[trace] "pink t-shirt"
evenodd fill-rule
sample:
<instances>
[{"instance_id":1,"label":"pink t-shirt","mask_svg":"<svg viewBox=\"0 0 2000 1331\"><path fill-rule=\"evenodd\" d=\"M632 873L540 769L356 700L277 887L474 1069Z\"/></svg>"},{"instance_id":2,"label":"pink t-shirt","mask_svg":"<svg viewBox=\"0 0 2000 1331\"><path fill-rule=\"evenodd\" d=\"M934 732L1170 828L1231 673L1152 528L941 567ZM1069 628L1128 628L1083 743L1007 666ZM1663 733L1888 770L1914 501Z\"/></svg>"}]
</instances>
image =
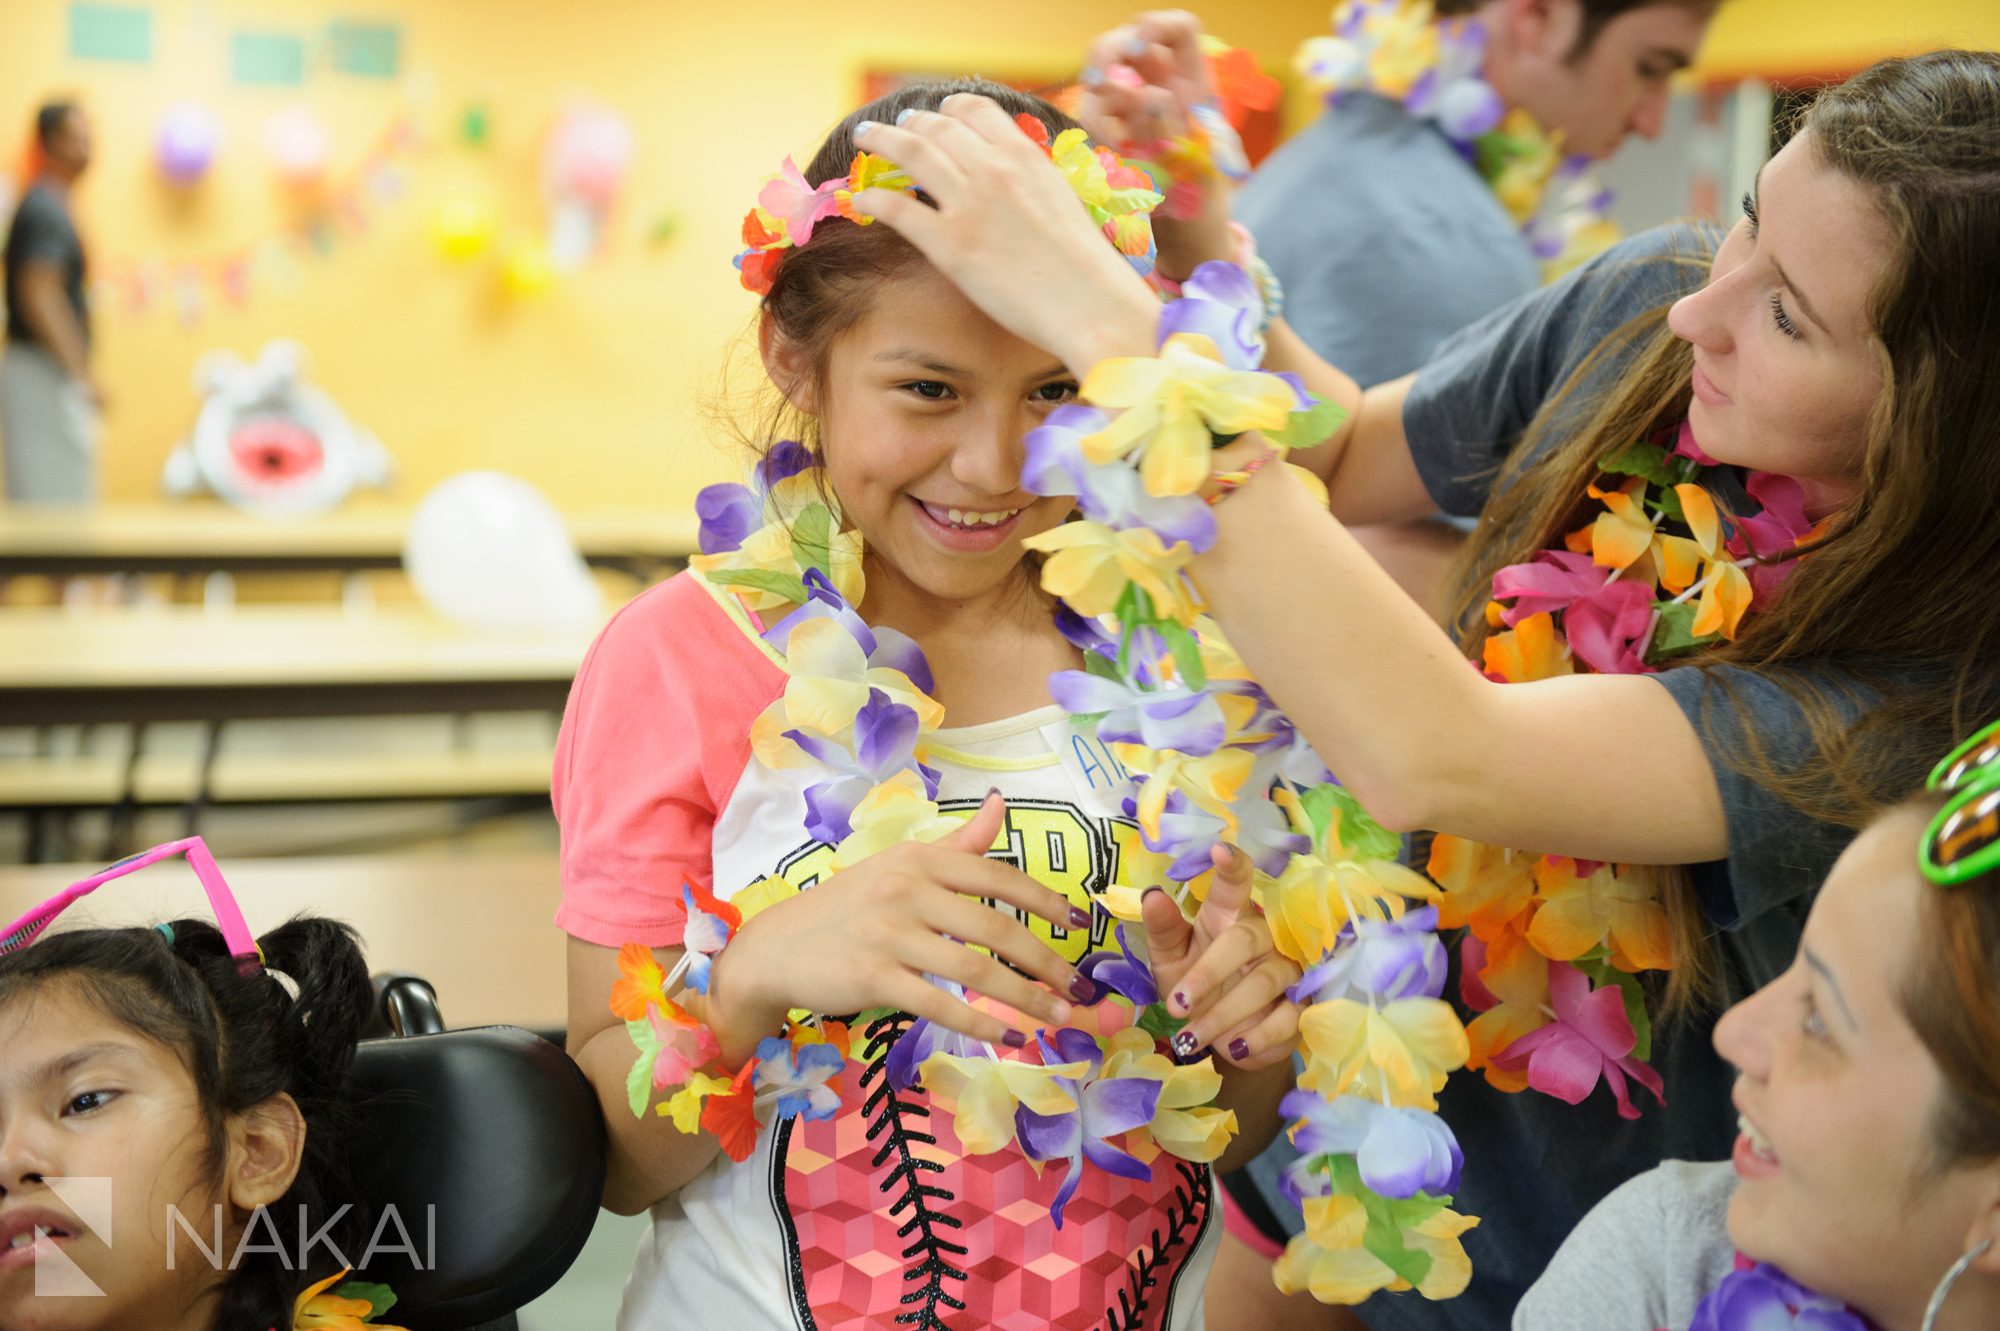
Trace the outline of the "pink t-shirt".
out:
<instances>
[{"instance_id":1,"label":"pink t-shirt","mask_svg":"<svg viewBox=\"0 0 2000 1331\"><path fill-rule=\"evenodd\" d=\"M950 1120L921 1090L893 1094L885 1084L885 1057L911 1021L898 1013L857 1030L847 1101L833 1118L766 1123L751 1158L739 1164L723 1158L654 1207L619 1323L630 1331L691 1321L726 1328L1199 1328L1202 1288L1220 1230L1210 1170L1162 1154L1143 1183L1087 1167L1059 1231L1047 1214L1067 1164L1032 1165L1016 1150L965 1156ZM751 758L750 724L783 690L787 675L732 595L684 573L640 596L612 621L588 655L573 688L557 749L552 791L562 832L563 930L601 946L666 941L665 910L686 878L727 897L773 874L807 890L830 870L831 849L806 835L803 793L813 772L771 770ZM940 807L967 817L995 785L1009 798L1008 820L991 853L1084 905L1116 880L1121 853L1138 841L1133 825L1092 812L1109 763L1052 706L1022 716L937 733L928 760L941 774ZM1069 960L1112 946L1102 913L1088 933L1028 921Z\"/></svg>"}]
</instances>

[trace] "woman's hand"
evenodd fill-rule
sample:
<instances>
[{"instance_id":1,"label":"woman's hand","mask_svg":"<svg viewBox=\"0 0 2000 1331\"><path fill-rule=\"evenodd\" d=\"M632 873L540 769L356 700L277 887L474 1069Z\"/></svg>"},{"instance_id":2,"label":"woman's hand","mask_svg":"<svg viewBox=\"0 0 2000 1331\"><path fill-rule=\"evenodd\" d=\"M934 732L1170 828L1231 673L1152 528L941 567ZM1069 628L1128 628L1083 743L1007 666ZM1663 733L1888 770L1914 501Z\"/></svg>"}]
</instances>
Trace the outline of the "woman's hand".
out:
<instances>
[{"instance_id":1,"label":"woman's hand","mask_svg":"<svg viewBox=\"0 0 2000 1331\"><path fill-rule=\"evenodd\" d=\"M1098 37L1090 45L1083 80L1085 91L1078 117L1094 140L1122 151L1187 134L1193 107L1218 104L1203 49L1200 18L1185 10L1148 11ZM1234 260L1237 245L1229 230L1231 182L1219 172L1203 183L1200 209L1189 216L1176 216L1166 207L1153 214L1160 274L1182 281L1202 262Z\"/></svg>"},{"instance_id":2,"label":"woman's hand","mask_svg":"<svg viewBox=\"0 0 2000 1331\"><path fill-rule=\"evenodd\" d=\"M1064 996L1090 992L1092 986L1027 926L979 898L1019 908L1064 929L1088 929L1091 915L1018 870L983 857L999 832L1005 805L996 793L963 827L933 843L908 842L883 851L752 917L715 959L706 1013L729 1065L739 1063L797 1007L820 1013L856 1012L877 1007L895 1007L974 1038L1021 1047L1027 1035L928 981L927 972L1017 1009L1032 1028L1065 1024L1073 1009Z\"/></svg>"},{"instance_id":3,"label":"woman's hand","mask_svg":"<svg viewBox=\"0 0 2000 1331\"><path fill-rule=\"evenodd\" d=\"M936 206L931 208L909 193L871 188L855 196L855 206L903 235L974 303L1003 328L1057 356L1079 379L1102 358L1153 355L1159 302L1092 220L1057 167L996 103L976 94L946 97L938 111L916 111L900 125L857 125L854 139L863 149L900 165Z\"/></svg>"},{"instance_id":4,"label":"woman's hand","mask_svg":"<svg viewBox=\"0 0 2000 1331\"><path fill-rule=\"evenodd\" d=\"M1225 1062L1247 1071L1267 1067L1290 1058L1298 1036L1298 1007L1286 998L1286 990L1301 977L1300 967L1276 953L1269 925L1250 902L1254 868L1249 858L1233 847L1218 847L1212 856L1217 871L1201 909L1191 922L1163 889L1151 889L1143 897L1143 915L1152 969L1170 1015L1189 1018L1172 1043L1175 1056L1185 1062L1212 1045Z\"/></svg>"}]
</instances>

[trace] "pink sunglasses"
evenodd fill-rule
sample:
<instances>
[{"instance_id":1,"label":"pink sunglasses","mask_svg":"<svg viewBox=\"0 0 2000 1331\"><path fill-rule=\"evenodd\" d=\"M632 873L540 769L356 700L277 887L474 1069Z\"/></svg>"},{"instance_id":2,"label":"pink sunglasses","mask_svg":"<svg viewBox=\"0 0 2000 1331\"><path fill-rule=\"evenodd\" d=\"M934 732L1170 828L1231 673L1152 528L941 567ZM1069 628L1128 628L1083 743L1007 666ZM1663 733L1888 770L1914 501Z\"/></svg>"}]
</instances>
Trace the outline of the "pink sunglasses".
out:
<instances>
[{"instance_id":1,"label":"pink sunglasses","mask_svg":"<svg viewBox=\"0 0 2000 1331\"><path fill-rule=\"evenodd\" d=\"M0 931L0 957L27 947L68 907L103 884L173 856L184 854L205 890L222 933L234 959L246 970L261 964L261 954L248 929L235 898L224 881L214 859L201 837L197 836L162 844L112 864L97 874L73 884Z\"/></svg>"}]
</instances>

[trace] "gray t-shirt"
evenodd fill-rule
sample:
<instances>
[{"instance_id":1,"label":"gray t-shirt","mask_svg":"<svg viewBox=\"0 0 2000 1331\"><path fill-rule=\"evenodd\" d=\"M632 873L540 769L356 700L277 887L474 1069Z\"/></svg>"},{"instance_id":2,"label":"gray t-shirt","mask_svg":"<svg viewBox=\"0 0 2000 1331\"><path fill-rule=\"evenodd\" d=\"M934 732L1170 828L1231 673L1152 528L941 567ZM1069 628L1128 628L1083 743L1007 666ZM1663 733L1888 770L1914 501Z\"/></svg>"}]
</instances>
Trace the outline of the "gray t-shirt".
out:
<instances>
[{"instance_id":1,"label":"gray t-shirt","mask_svg":"<svg viewBox=\"0 0 2000 1331\"><path fill-rule=\"evenodd\" d=\"M1434 127L1409 115L1398 103L1365 93L1350 94L1272 154L1239 194L1235 210L1286 289L1286 321L1316 353L1368 386L1418 369L1444 337L1540 284L1540 269L1515 223L1474 168Z\"/></svg>"},{"instance_id":2,"label":"gray t-shirt","mask_svg":"<svg viewBox=\"0 0 2000 1331\"><path fill-rule=\"evenodd\" d=\"M1670 1161L1621 1185L1583 1219L1518 1305L1512 1319L1512 1331L1646 1331L1689 1327L1699 1303L1734 1270L1735 1254L1726 1231L1726 1213L1737 1182L1732 1164Z\"/></svg>"},{"instance_id":3,"label":"gray t-shirt","mask_svg":"<svg viewBox=\"0 0 2000 1331\"><path fill-rule=\"evenodd\" d=\"M7 313L6 336L9 341L33 343L37 340L23 316L19 287L21 271L29 264L50 264L59 271L65 292L87 342L89 338L89 317L84 291L85 257L78 234L63 204L44 186L36 184L24 194L9 227L4 250L4 290Z\"/></svg>"},{"instance_id":4,"label":"gray t-shirt","mask_svg":"<svg viewBox=\"0 0 2000 1331\"><path fill-rule=\"evenodd\" d=\"M1473 1284L1447 1311L1449 1326L1499 1331L1572 1228L1614 1188L1668 1160L1726 1157L1736 1132L1728 1093L1735 1074L1712 1049L1712 1010L1698 1018L1656 1025L1652 1064L1666 1082L1664 1106L1634 1086L1641 1118L1624 1120L1602 1089L1574 1108L1540 1094L1503 1094L1477 1076L1455 1075L1440 1097L1440 1110L1459 1137L1467 1159L1457 1209L1484 1218L1464 1239L1474 1266ZM1689 868L1706 915L1716 927L1721 999L1732 1003L1790 965L1813 893L1854 833L1799 811L1738 770L1754 737L1777 769L1799 770L1816 759L1800 694L1819 698L1851 720L1889 689L1914 680L1919 667L1856 659L1809 661L1779 677L1732 668L1677 667L1652 676L1678 703L1703 741L1728 816L1729 858ZM1700 286L1712 250L1716 233L1679 226L1635 235L1549 287L1526 296L1451 338L1421 371L1405 406L1404 421L1413 459L1432 496L1446 512L1471 515L1483 509L1496 475L1534 416L1606 337ZM1912 790L1948 740L1913 736L1877 767L1884 796ZM1376 1331L1436 1331L1438 1308L1401 1296L1378 1296L1361 1310ZM1627 367L1638 342L1598 359L1577 396L1586 402Z\"/></svg>"}]
</instances>

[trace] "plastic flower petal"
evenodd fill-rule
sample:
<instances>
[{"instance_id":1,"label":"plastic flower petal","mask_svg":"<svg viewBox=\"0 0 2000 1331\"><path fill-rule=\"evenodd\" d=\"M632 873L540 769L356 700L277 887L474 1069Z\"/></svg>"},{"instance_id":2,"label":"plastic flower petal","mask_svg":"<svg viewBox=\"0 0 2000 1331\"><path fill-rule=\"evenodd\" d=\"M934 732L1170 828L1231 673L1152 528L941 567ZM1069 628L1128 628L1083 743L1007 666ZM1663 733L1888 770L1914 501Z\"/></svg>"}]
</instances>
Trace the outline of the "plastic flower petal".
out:
<instances>
[{"instance_id":1,"label":"plastic flower petal","mask_svg":"<svg viewBox=\"0 0 2000 1331\"><path fill-rule=\"evenodd\" d=\"M1229 369L1209 339L1184 332L1170 337L1155 358L1120 358L1101 362L1086 375L1081 396L1092 405L1124 409L1104 430L1084 441L1085 456L1095 463L1111 462L1141 448L1140 470L1148 492L1155 495L1192 495L1210 475L1213 432L1230 433L1283 428L1298 403L1295 391L1273 375Z\"/></svg>"},{"instance_id":2,"label":"plastic flower petal","mask_svg":"<svg viewBox=\"0 0 2000 1331\"><path fill-rule=\"evenodd\" d=\"M1118 951L1097 950L1085 957L1078 967L1079 973L1092 981L1095 990L1085 1006L1101 1002L1108 994L1115 993L1140 1010L1159 1001L1159 993L1151 970L1147 963L1132 952L1124 927L1121 923L1113 929Z\"/></svg>"},{"instance_id":3,"label":"plastic flower petal","mask_svg":"<svg viewBox=\"0 0 2000 1331\"><path fill-rule=\"evenodd\" d=\"M1441 833L1434 838L1427 867L1430 875L1445 891L1439 902L1439 925L1444 928L1469 927L1482 938L1491 937L1510 926L1532 908L1534 891L1533 866L1538 857Z\"/></svg>"},{"instance_id":4,"label":"plastic flower petal","mask_svg":"<svg viewBox=\"0 0 2000 1331\"><path fill-rule=\"evenodd\" d=\"M1653 627L1653 593L1649 584L1626 579L1605 584L1573 603L1565 613L1564 626L1573 656L1600 674L1639 674L1647 670L1637 646Z\"/></svg>"},{"instance_id":5,"label":"plastic flower petal","mask_svg":"<svg viewBox=\"0 0 2000 1331\"><path fill-rule=\"evenodd\" d=\"M1290 1130L1291 1140L1304 1156L1355 1155L1363 1183L1383 1197L1408 1198L1420 1192L1444 1195L1456 1192L1464 1156L1450 1128L1434 1114L1420 1109L1392 1106L1348 1095L1329 1102L1309 1091L1287 1093L1279 1109L1283 1117L1298 1120Z\"/></svg>"},{"instance_id":6,"label":"plastic flower petal","mask_svg":"<svg viewBox=\"0 0 2000 1331\"><path fill-rule=\"evenodd\" d=\"M1355 1304L1381 1289L1396 1291L1412 1288L1366 1246L1370 1229L1368 1212L1357 1198L1338 1193L1306 1198L1302 1207L1307 1229L1292 1239L1274 1267L1279 1290L1289 1293L1309 1289L1320 1302ZM1402 1228L1394 1236L1403 1248L1424 1257L1425 1273L1413 1287L1429 1300L1455 1298L1469 1283L1471 1269L1459 1237L1479 1221L1439 1206L1413 1226Z\"/></svg>"},{"instance_id":7,"label":"plastic flower petal","mask_svg":"<svg viewBox=\"0 0 2000 1331\"><path fill-rule=\"evenodd\" d=\"M1143 527L1118 531L1091 521L1070 521L1023 540L1025 547L1050 555L1041 573L1043 587L1083 615L1113 615L1128 583L1135 583L1151 597L1158 612L1182 623L1191 623L1195 612L1182 583L1182 571L1192 558L1192 548L1180 541L1168 547L1157 533Z\"/></svg>"},{"instance_id":8,"label":"plastic flower petal","mask_svg":"<svg viewBox=\"0 0 2000 1331\"><path fill-rule=\"evenodd\" d=\"M1161 1086L1154 1114L1145 1130L1159 1147L1178 1158L1205 1163L1214 1162L1225 1150L1238 1129L1234 1112L1213 1105L1223 1079L1210 1057L1188 1065L1177 1065L1156 1050L1152 1037L1140 1029L1128 1028L1112 1035L1106 1043L1102 1073L1106 1078L1145 1077Z\"/></svg>"},{"instance_id":9,"label":"plastic flower petal","mask_svg":"<svg viewBox=\"0 0 2000 1331\"><path fill-rule=\"evenodd\" d=\"M1605 492L1593 484L1587 487L1588 496L1602 501L1607 511L1597 517L1591 528L1591 551L1594 562L1601 567L1624 569L1646 554L1652 547L1656 526L1655 520L1647 516L1632 491L1644 487L1643 479L1634 478L1625 488Z\"/></svg>"},{"instance_id":10,"label":"plastic flower petal","mask_svg":"<svg viewBox=\"0 0 2000 1331\"><path fill-rule=\"evenodd\" d=\"M835 868L847 868L883 850L906 841L934 841L956 829L961 821L941 813L926 793L921 778L906 770L871 790L854 809L850 818L853 831L837 847L834 863Z\"/></svg>"},{"instance_id":11,"label":"plastic flower petal","mask_svg":"<svg viewBox=\"0 0 2000 1331\"><path fill-rule=\"evenodd\" d=\"M1461 995L1467 1006L1478 1014L1467 1027L1469 1069L1481 1070L1489 1084L1502 1091L1519 1092L1528 1088L1525 1069L1502 1067L1494 1059L1523 1036L1548 1024L1550 962L1518 935L1510 934L1489 944L1470 934L1461 940Z\"/></svg>"},{"instance_id":12,"label":"plastic flower petal","mask_svg":"<svg viewBox=\"0 0 2000 1331\"><path fill-rule=\"evenodd\" d=\"M1526 682L1575 673L1574 667L1555 628L1551 614L1539 613L1522 619L1510 630L1489 636L1483 646L1483 667L1487 677L1504 682Z\"/></svg>"},{"instance_id":13,"label":"plastic flower petal","mask_svg":"<svg viewBox=\"0 0 2000 1331\"><path fill-rule=\"evenodd\" d=\"M385 1286L362 1284L335 1289L351 1272L343 1270L311 1285L296 1297L291 1331L405 1331L399 1327L373 1321L378 1305L374 1298L345 1296L342 1290L355 1288L371 1293L380 1290L385 1300L380 1310L387 1313L396 1301Z\"/></svg>"},{"instance_id":14,"label":"plastic flower petal","mask_svg":"<svg viewBox=\"0 0 2000 1331\"><path fill-rule=\"evenodd\" d=\"M1463 1065L1469 1051L1465 1031L1449 1004L1439 999L1411 998L1373 1008L1347 999L1312 1005L1300 1017L1301 1034L1310 1057L1301 1084L1328 1095L1371 1094L1384 1087L1396 1103L1434 1110L1436 1093L1444 1085L1448 1072Z\"/></svg>"},{"instance_id":15,"label":"plastic flower petal","mask_svg":"<svg viewBox=\"0 0 2000 1331\"><path fill-rule=\"evenodd\" d=\"M701 1128L716 1137L727 1157L738 1163L748 1159L754 1150L760 1127L755 1110L755 1098L750 1086L757 1065L752 1059L731 1080L727 1091L711 1091L701 1112Z\"/></svg>"},{"instance_id":16,"label":"plastic flower petal","mask_svg":"<svg viewBox=\"0 0 2000 1331\"><path fill-rule=\"evenodd\" d=\"M628 942L620 948L616 959L621 978L615 981L610 1001L611 1011L621 1019L630 1022L644 1019L648 1007L664 1002L665 971L656 961L650 948L638 943Z\"/></svg>"},{"instance_id":17,"label":"plastic flower petal","mask_svg":"<svg viewBox=\"0 0 2000 1331\"><path fill-rule=\"evenodd\" d=\"M1527 931L1528 938L1542 953L1556 960L1572 960L1602 945L1611 948L1613 964L1624 970L1667 969L1672 965L1671 932L1654 875L1643 867L1600 865L1587 875L1579 874L1576 861L1551 856L1539 858L1533 870L1541 902Z\"/></svg>"},{"instance_id":18,"label":"plastic flower petal","mask_svg":"<svg viewBox=\"0 0 2000 1331\"><path fill-rule=\"evenodd\" d=\"M715 1076L697 1071L692 1074L686 1084L665 1102L655 1107L660 1116L669 1117L680 1132L690 1134L698 1132L704 1104L710 1095L727 1090L731 1084L728 1078Z\"/></svg>"},{"instance_id":19,"label":"plastic flower petal","mask_svg":"<svg viewBox=\"0 0 2000 1331\"><path fill-rule=\"evenodd\" d=\"M826 1083L839 1075L847 1062L840 1049L826 1043L795 1044L784 1037L766 1037L757 1047L757 1068L752 1085L759 1093L776 1092L775 1112L779 1118L802 1117L820 1120L831 1118L841 1106L839 1092Z\"/></svg>"},{"instance_id":20,"label":"plastic flower petal","mask_svg":"<svg viewBox=\"0 0 2000 1331\"><path fill-rule=\"evenodd\" d=\"M809 184L791 157L786 156L778 174L764 186L758 197L759 207L767 214L783 224L785 236L793 246L801 246L809 242L812 232L819 221L838 214L839 208L836 191L846 185L845 180L828 182L817 187Z\"/></svg>"},{"instance_id":21,"label":"plastic flower petal","mask_svg":"<svg viewBox=\"0 0 2000 1331\"><path fill-rule=\"evenodd\" d=\"M682 946L686 949L687 983L697 992L706 994L713 957L722 950L742 922L741 913L736 907L715 897L712 893L691 882L683 882L682 899L678 909L682 931Z\"/></svg>"},{"instance_id":22,"label":"plastic flower petal","mask_svg":"<svg viewBox=\"0 0 2000 1331\"><path fill-rule=\"evenodd\" d=\"M1504 1069L1525 1069L1530 1087L1573 1104L1581 1103L1602 1079L1613 1093L1621 1118L1638 1119L1640 1110L1632 1104L1625 1084L1627 1076L1639 1082L1664 1104L1663 1081L1656 1071L1631 1056L1637 1040L1624 1006L1623 992L1616 984L1592 988L1588 977L1574 967L1557 961L1549 969L1551 1003L1556 1020L1516 1040L1493 1060Z\"/></svg>"},{"instance_id":23,"label":"plastic flower petal","mask_svg":"<svg viewBox=\"0 0 2000 1331\"><path fill-rule=\"evenodd\" d=\"M1446 982L1449 964L1443 944L1435 934L1439 918L1435 907L1425 906L1394 920L1357 920L1350 925L1351 938L1335 948L1331 956L1304 974L1287 993L1292 1002L1303 1004L1341 998L1394 1000L1412 997L1439 998Z\"/></svg>"},{"instance_id":24,"label":"plastic flower petal","mask_svg":"<svg viewBox=\"0 0 2000 1331\"><path fill-rule=\"evenodd\" d=\"M1167 303L1162 309L1158 337L1162 343L1179 332L1203 335L1218 349L1226 366L1238 370L1255 370L1261 367L1266 344L1259 328L1263 312L1263 300L1248 272L1232 263L1211 262L1200 264L1182 286L1181 298Z\"/></svg>"},{"instance_id":25,"label":"plastic flower petal","mask_svg":"<svg viewBox=\"0 0 2000 1331\"><path fill-rule=\"evenodd\" d=\"M1044 1116L1072 1112L1077 1105L1069 1081L1090 1072L1089 1062L1041 1065L1011 1058L965 1057L939 1052L925 1059L919 1070L921 1081L936 1102L953 1108L955 1130L969 1155L990 1154L1015 1142L1015 1110L1022 1106Z\"/></svg>"},{"instance_id":26,"label":"plastic flower petal","mask_svg":"<svg viewBox=\"0 0 2000 1331\"><path fill-rule=\"evenodd\" d=\"M1501 613L1502 622L1511 627L1528 616L1567 610L1573 602L1598 590L1605 584L1605 574L1588 555L1567 551L1542 551L1530 562L1508 566L1496 572L1492 581L1494 599L1514 602Z\"/></svg>"},{"instance_id":27,"label":"plastic flower petal","mask_svg":"<svg viewBox=\"0 0 2000 1331\"><path fill-rule=\"evenodd\" d=\"M1744 570L1732 560L1720 558L1711 563L1698 604L1696 616L1690 630L1697 637L1717 633L1733 641L1740 623L1752 600L1752 588Z\"/></svg>"}]
</instances>

